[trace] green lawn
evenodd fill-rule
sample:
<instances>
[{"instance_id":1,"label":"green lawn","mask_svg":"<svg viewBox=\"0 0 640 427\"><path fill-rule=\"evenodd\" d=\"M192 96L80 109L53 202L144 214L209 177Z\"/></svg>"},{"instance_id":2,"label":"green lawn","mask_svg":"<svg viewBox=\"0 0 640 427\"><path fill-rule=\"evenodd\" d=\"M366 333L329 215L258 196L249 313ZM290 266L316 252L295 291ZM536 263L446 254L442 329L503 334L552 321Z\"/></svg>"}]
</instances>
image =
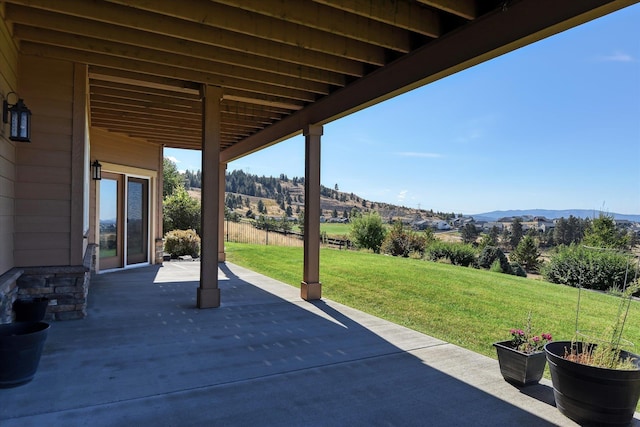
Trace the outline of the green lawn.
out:
<instances>
[{"instance_id":1,"label":"green lawn","mask_svg":"<svg viewBox=\"0 0 640 427\"><path fill-rule=\"evenodd\" d=\"M321 249L321 280L325 297L477 352L496 358L492 342L509 339L509 329L523 326L527 313L531 311L536 331L552 333L555 340L569 340L574 336L577 289L498 273L419 260L398 258L368 253ZM303 248L293 248L226 243L227 260L297 287L302 280ZM580 329L597 335L612 323L616 316L619 299L605 294L583 291L581 305ZM626 325L625 338L640 346L640 303L634 300Z\"/></svg>"},{"instance_id":2,"label":"green lawn","mask_svg":"<svg viewBox=\"0 0 640 427\"><path fill-rule=\"evenodd\" d=\"M348 236L350 232L351 228L351 224L333 223L321 223L320 228L321 232L326 232L329 237L340 238L344 236Z\"/></svg>"}]
</instances>

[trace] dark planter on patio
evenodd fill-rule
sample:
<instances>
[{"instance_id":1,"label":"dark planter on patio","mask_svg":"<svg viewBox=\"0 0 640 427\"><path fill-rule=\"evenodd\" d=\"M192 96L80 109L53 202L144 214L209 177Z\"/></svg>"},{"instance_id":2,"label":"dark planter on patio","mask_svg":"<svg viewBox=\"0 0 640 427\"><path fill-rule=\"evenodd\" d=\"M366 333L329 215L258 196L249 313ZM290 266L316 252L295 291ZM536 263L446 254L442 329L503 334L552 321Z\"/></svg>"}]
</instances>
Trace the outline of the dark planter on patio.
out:
<instances>
[{"instance_id":1,"label":"dark planter on patio","mask_svg":"<svg viewBox=\"0 0 640 427\"><path fill-rule=\"evenodd\" d=\"M16 322L38 322L43 320L45 316L47 307L49 303L49 299L45 297L34 297L36 298L23 299L19 299L14 302L13 307Z\"/></svg>"},{"instance_id":2,"label":"dark planter on patio","mask_svg":"<svg viewBox=\"0 0 640 427\"><path fill-rule=\"evenodd\" d=\"M572 344L579 354L583 347L581 342L559 341L545 344L545 350L550 369L552 380L556 405L560 412L569 418L584 426L594 425L603 426L628 426L632 421L640 395L640 361L637 355L621 350L621 358L633 357L638 370L618 370L596 367L582 364L564 359L565 353L571 350Z\"/></svg>"},{"instance_id":3,"label":"dark planter on patio","mask_svg":"<svg viewBox=\"0 0 640 427\"><path fill-rule=\"evenodd\" d=\"M4 324L0 325L0 388L6 388L18 386L26 383L32 380L38 367L43 347L48 334L49 324L44 322L15 322L17 323Z\"/></svg>"},{"instance_id":4,"label":"dark planter on patio","mask_svg":"<svg viewBox=\"0 0 640 427\"><path fill-rule=\"evenodd\" d=\"M504 379L509 382L521 386L526 386L538 383L542 377L546 363L546 357L543 351L531 353L524 353L513 348L511 341L495 342L493 345L496 349L501 373Z\"/></svg>"}]
</instances>

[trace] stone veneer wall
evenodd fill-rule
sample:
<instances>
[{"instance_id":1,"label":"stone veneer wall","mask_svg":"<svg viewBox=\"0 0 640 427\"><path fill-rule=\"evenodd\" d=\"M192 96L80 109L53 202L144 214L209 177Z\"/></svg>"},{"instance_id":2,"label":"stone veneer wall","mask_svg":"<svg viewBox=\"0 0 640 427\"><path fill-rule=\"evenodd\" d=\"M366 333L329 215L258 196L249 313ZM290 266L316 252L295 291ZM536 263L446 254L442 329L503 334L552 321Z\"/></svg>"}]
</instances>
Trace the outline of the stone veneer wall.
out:
<instances>
[{"instance_id":1,"label":"stone veneer wall","mask_svg":"<svg viewBox=\"0 0 640 427\"><path fill-rule=\"evenodd\" d=\"M4 280L0 280L0 323L9 323L12 319L12 304L15 299L34 297L45 297L49 299L45 320L65 320L80 319L86 317L87 299L91 276L95 265L95 245L89 245L85 254L83 265L77 266L27 267L19 269L14 269L2 276L8 276ZM12 281L9 275L12 271L15 277Z\"/></svg>"},{"instance_id":2,"label":"stone veneer wall","mask_svg":"<svg viewBox=\"0 0 640 427\"><path fill-rule=\"evenodd\" d=\"M11 323L13 314L12 308L13 302L16 298L18 292L17 281L23 272L21 269L14 268L0 276L0 324Z\"/></svg>"}]
</instances>

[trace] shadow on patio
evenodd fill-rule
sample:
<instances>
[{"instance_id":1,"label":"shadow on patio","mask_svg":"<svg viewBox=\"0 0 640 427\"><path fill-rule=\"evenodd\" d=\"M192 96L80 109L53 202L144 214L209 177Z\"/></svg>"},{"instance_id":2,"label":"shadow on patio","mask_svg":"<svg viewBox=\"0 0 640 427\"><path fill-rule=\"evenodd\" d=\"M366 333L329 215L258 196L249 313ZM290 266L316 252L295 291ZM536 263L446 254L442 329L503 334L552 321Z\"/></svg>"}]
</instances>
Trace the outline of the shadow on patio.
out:
<instances>
[{"instance_id":1,"label":"shadow on patio","mask_svg":"<svg viewBox=\"0 0 640 427\"><path fill-rule=\"evenodd\" d=\"M91 285L89 315L84 320L53 323L38 372L33 382L17 388L0 390L0 424L4 426L80 425L103 426L299 425L303 426L364 425L406 426L417 425L520 425L524 426L575 425L556 411L549 382L527 388L525 393L503 381L494 360L327 300L309 304L299 298L299 290L229 263L220 265L222 304L219 309L199 310L194 307L199 274L198 262L171 262L162 267L152 267L96 276Z\"/></svg>"}]
</instances>

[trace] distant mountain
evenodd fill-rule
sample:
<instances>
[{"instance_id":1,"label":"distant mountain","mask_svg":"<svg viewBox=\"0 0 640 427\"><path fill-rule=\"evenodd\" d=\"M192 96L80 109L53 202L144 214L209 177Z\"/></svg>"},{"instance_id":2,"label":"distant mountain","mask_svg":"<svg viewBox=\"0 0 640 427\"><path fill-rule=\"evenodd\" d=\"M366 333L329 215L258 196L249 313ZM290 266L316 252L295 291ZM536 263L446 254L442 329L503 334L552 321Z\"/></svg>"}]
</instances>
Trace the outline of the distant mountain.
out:
<instances>
[{"instance_id":1,"label":"distant mountain","mask_svg":"<svg viewBox=\"0 0 640 427\"><path fill-rule=\"evenodd\" d=\"M500 218L507 217L513 217L529 215L534 216L542 216L548 219L565 218L572 216L580 218L593 218L598 216L600 212L596 210L576 209L560 210L529 209L531 210L515 210L495 211L471 215L477 220L495 221ZM640 215L630 215L606 212L606 214L611 215L616 219L621 220L627 220L636 222L640 222Z\"/></svg>"}]
</instances>

